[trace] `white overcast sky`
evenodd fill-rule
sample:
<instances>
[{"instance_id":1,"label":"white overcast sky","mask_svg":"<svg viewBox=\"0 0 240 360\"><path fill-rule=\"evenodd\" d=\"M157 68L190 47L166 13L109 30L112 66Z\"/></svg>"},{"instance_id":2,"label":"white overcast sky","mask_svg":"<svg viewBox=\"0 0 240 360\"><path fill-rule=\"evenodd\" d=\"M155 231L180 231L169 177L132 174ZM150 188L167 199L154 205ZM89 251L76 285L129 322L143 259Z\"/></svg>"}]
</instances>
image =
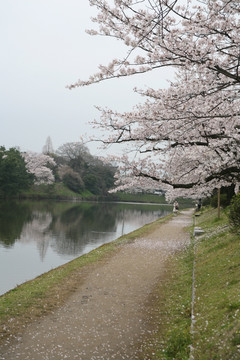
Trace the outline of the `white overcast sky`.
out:
<instances>
[{"instance_id":1,"label":"white overcast sky","mask_svg":"<svg viewBox=\"0 0 240 360\"><path fill-rule=\"evenodd\" d=\"M52 139L54 150L64 143L79 141L81 135L86 133L90 135L97 132L87 122L100 116L94 105L106 106L116 110L127 111L131 109L133 105L143 99L132 91L134 86L141 88L148 86L156 88L168 86L165 79L170 78L171 74L166 69L161 72L104 82L102 83L69 91L65 86L80 79L84 80L97 71L98 64L106 64L112 59L123 54L124 49L120 42L100 37L92 37L85 33L85 29L93 28L90 18L94 13L94 9L90 7L87 0L2 0L0 6L0 44L1 48L0 65L1 76L0 87L0 146L10 147L17 146L23 151L41 152L48 136ZM88 145L92 154L100 154L94 143Z\"/></svg>"}]
</instances>

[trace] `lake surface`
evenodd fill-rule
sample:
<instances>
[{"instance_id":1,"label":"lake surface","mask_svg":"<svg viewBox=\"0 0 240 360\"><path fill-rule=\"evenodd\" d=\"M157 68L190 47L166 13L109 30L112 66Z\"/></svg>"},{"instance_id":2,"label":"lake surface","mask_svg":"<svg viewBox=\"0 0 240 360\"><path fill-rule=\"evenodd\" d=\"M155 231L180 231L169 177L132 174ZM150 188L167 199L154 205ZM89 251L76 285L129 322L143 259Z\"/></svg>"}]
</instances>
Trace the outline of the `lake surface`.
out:
<instances>
[{"instance_id":1,"label":"lake surface","mask_svg":"<svg viewBox=\"0 0 240 360\"><path fill-rule=\"evenodd\" d=\"M0 295L22 283L61 265L100 246L155 220L168 214L172 211L172 206L147 204L113 203L97 203L85 202L81 203L71 202L43 201L20 201L16 202L0 202Z\"/></svg>"}]
</instances>

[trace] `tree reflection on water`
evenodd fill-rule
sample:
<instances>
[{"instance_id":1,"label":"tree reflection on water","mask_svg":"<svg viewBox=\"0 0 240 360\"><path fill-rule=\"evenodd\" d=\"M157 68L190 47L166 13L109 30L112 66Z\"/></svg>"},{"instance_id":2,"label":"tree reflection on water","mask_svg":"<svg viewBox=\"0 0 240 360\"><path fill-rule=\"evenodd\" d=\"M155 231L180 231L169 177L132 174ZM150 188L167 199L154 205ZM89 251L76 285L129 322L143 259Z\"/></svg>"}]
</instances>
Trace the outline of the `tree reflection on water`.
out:
<instances>
[{"instance_id":1,"label":"tree reflection on water","mask_svg":"<svg viewBox=\"0 0 240 360\"><path fill-rule=\"evenodd\" d=\"M13 276L21 271L27 273L37 275L85 253L124 234L134 230L160 217L167 215L172 209L169 207L158 205L131 204L113 203L81 203L65 202L43 201L13 201L0 203L0 256L1 270L2 274L12 272Z\"/></svg>"},{"instance_id":2,"label":"tree reflection on water","mask_svg":"<svg viewBox=\"0 0 240 360\"><path fill-rule=\"evenodd\" d=\"M73 255L80 252L90 242L94 242L100 237L114 237L120 222L122 226L121 236L125 232L124 227L128 225L139 227L146 223L150 222L157 218L169 213L169 209L160 207L155 205L151 206L137 204L97 203L81 203L37 202L24 201L20 202L6 202L1 204L0 209L0 242L5 246L13 246L15 242L27 243L30 242L36 242L42 259L45 256L48 246L52 246L57 253Z\"/></svg>"}]
</instances>

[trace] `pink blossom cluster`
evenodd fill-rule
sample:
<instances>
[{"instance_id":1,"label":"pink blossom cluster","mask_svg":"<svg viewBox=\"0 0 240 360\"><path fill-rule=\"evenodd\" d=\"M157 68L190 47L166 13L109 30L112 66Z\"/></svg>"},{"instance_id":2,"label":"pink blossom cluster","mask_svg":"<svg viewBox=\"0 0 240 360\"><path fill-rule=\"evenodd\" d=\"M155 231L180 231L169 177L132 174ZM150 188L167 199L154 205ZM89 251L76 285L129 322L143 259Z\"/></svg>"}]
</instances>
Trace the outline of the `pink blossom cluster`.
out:
<instances>
[{"instance_id":1,"label":"pink blossom cluster","mask_svg":"<svg viewBox=\"0 0 240 360\"><path fill-rule=\"evenodd\" d=\"M24 157L28 171L33 174L34 174L35 178L35 183L38 184L46 183L49 184L54 182L54 176L50 167L56 165L55 161L49 155L41 154L33 152L26 152L21 154Z\"/></svg>"},{"instance_id":2,"label":"pink blossom cluster","mask_svg":"<svg viewBox=\"0 0 240 360\"><path fill-rule=\"evenodd\" d=\"M123 42L129 49L124 59L113 59L109 65L99 67L99 71L86 81L81 80L69 86L70 89L113 78L128 76L167 67L175 67L176 78L167 89L159 89L135 90L145 97L145 102L136 106L131 112L120 113L107 109L101 109L101 118L93 123L102 128L110 135L102 141L106 144L131 144L131 148L135 155L121 158L117 184L122 189L141 183L141 185L165 188L169 200L179 195L197 197L210 194L214 188L238 183L240 179L240 61L240 2L235 0L144 0L140 1L130 0L89 0L91 5L97 8L98 14L92 21L98 25L98 30L90 31L89 34L113 37ZM158 82L161 86L161 76Z\"/></svg>"}]
</instances>

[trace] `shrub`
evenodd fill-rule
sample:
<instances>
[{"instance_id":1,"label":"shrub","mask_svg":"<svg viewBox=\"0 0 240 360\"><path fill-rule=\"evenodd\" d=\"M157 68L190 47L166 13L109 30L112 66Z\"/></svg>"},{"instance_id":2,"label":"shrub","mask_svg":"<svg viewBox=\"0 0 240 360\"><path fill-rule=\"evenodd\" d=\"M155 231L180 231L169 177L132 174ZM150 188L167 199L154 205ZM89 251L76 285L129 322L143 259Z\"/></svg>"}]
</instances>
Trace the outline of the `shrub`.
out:
<instances>
[{"instance_id":1,"label":"shrub","mask_svg":"<svg viewBox=\"0 0 240 360\"><path fill-rule=\"evenodd\" d=\"M65 165L60 167L59 172L60 179L63 181L64 185L68 187L71 190L77 193L79 193L84 190L84 183L80 175L67 165Z\"/></svg>"},{"instance_id":2,"label":"shrub","mask_svg":"<svg viewBox=\"0 0 240 360\"><path fill-rule=\"evenodd\" d=\"M234 196L232 200L230 205L229 216L229 222L231 227L235 230L239 230L240 228L240 193L239 193L235 196Z\"/></svg>"},{"instance_id":3,"label":"shrub","mask_svg":"<svg viewBox=\"0 0 240 360\"><path fill-rule=\"evenodd\" d=\"M223 207L227 207L225 206L229 205L228 203L227 194L221 194L220 197L220 206ZM217 208L218 204L218 197L219 196L215 195L211 198L210 203L210 205L215 208Z\"/></svg>"}]
</instances>

